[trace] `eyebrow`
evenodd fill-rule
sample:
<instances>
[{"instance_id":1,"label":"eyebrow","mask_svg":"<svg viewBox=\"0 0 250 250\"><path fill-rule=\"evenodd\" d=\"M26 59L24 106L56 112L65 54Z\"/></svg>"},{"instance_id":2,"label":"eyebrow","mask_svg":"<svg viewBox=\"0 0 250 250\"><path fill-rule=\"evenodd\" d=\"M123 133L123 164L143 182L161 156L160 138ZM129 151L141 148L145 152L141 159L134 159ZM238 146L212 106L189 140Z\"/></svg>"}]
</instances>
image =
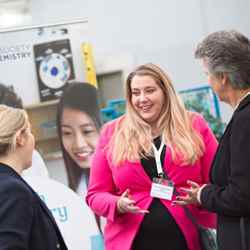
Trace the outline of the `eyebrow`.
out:
<instances>
[{"instance_id":1,"label":"eyebrow","mask_svg":"<svg viewBox=\"0 0 250 250\"><path fill-rule=\"evenodd\" d=\"M157 86L152 86L151 85L143 87L144 89L147 88L155 88ZM132 90L135 89L141 89L138 87L135 87L131 88Z\"/></svg>"},{"instance_id":2,"label":"eyebrow","mask_svg":"<svg viewBox=\"0 0 250 250\"><path fill-rule=\"evenodd\" d=\"M84 123L86 124L82 124L80 125L81 129L82 127L86 127L90 126L93 127L97 127L92 123ZM61 127L69 128L73 127L72 126L65 124L61 124Z\"/></svg>"}]
</instances>

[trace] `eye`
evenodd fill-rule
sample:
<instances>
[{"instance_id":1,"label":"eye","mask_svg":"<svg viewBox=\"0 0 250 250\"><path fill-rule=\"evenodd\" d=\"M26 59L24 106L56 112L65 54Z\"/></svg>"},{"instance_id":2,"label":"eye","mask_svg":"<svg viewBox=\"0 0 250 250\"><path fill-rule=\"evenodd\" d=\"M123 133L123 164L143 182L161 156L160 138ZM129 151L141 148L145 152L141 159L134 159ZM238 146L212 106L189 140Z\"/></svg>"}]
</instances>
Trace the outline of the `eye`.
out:
<instances>
[{"instance_id":1,"label":"eye","mask_svg":"<svg viewBox=\"0 0 250 250\"><path fill-rule=\"evenodd\" d=\"M62 136L68 136L72 135L72 132L71 131L63 130L62 131Z\"/></svg>"},{"instance_id":2,"label":"eye","mask_svg":"<svg viewBox=\"0 0 250 250\"><path fill-rule=\"evenodd\" d=\"M92 134L97 132L98 131L94 128L96 127L88 126L90 127L84 127L86 128L82 129L82 134L86 136L88 136L92 135Z\"/></svg>"},{"instance_id":3,"label":"eye","mask_svg":"<svg viewBox=\"0 0 250 250\"><path fill-rule=\"evenodd\" d=\"M93 130L84 130L83 132L82 130L83 134L87 135L93 133L95 131Z\"/></svg>"},{"instance_id":4,"label":"eye","mask_svg":"<svg viewBox=\"0 0 250 250\"><path fill-rule=\"evenodd\" d=\"M140 92L138 91L132 91L132 95L135 96L139 96L140 94Z\"/></svg>"},{"instance_id":5,"label":"eye","mask_svg":"<svg viewBox=\"0 0 250 250\"><path fill-rule=\"evenodd\" d=\"M150 88L146 90L147 91L145 92L150 94L154 92L156 90L154 88Z\"/></svg>"}]
</instances>

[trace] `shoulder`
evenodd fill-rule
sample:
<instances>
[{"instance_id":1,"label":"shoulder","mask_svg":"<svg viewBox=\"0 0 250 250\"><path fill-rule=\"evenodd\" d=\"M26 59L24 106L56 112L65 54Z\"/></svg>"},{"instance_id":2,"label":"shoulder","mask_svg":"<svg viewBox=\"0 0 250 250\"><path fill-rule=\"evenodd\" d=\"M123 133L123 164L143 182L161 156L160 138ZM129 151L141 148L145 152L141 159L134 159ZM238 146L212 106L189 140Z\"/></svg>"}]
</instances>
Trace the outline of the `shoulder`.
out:
<instances>
[{"instance_id":1,"label":"shoulder","mask_svg":"<svg viewBox=\"0 0 250 250\"><path fill-rule=\"evenodd\" d=\"M201 114L194 112L189 112L189 114L191 121L192 127L195 129L202 130L203 128L208 126L208 123L207 122Z\"/></svg>"},{"instance_id":2,"label":"shoulder","mask_svg":"<svg viewBox=\"0 0 250 250\"><path fill-rule=\"evenodd\" d=\"M103 125L101 130L98 144L97 148L107 148L107 146L111 140L113 136L116 132L119 127L120 124L123 120L123 116L108 122Z\"/></svg>"},{"instance_id":3,"label":"shoulder","mask_svg":"<svg viewBox=\"0 0 250 250\"><path fill-rule=\"evenodd\" d=\"M31 229L34 216L35 209L38 207L34 197L35 197L31 190L25 182L17 176L9 176L3 179L4 175L1 175L0 180L0 202L1 206L0 208L1 226L5 226L5 230L10 230L14 233L9 236L15 240L20 239L20 243L22 240L22 244L26 244L24 240L26 240L26 235Z\"/></svg>"},{"instance_id":4,"label":"shoulder","mask_svg":"<svg viewBox=\"0 0 250 250\"><path fill-rule=\"evenodd\" d=\"M10 178L6 178L6 180L0 179L0 204L6 204L0 208L0 212L2 216L5 211L9 211L6 219L11 220L9 221L15 220L16 216L23 216L23 218L26 218L27 224L28 222L33 215L34 211L37 207L37 201L35 197L35 194L29 186L23 181L17 177L8 177Z\"/></svg>"},{"instance_id":5,"label":"shoulder","mask_svg":"<svg viewBox=\"0 0 250 250\"><path fill-rule=\"evenodd\" d=\"M250 121L250 105L247 105L245 108L235 112L233 116L233 121L238 121L236 122L241 121L239 122L243 121L241 122L246 121Z\"/></svg>"},{"instance_id":6,"label":"shoulder","mask_svg":"<svg viewBox=\"0 0 250 250\"><path fill-rule=\"evenodd\" d=\"M212 139L212 140L216 142L217 145L217 141L213 132L208 123L202 115L197 113L193 113L191 114L192 118L192 128L198 132L202 137L205 141L206 142L207 142Z\"/></svg>"},{"instance_id":7,"label":"shoulder","mask_svg":"<svg viewBox=\"0 0 250 250\"><path fill-rule=\"evenodd\" d=\"M248 106L241 110L235 112L233 116L232 123L232 129L239 131L240 128L242 133L242 130L249 130L250 132L250 105L248 105Z\"/></svg>"},{"instance_id":8,"label":"shoulder","mask_svg":"<svg viewBox=\"0 0 250 250\"><path fill-rule=\"evenodd\" d=\"M27 201L29 201L33 200L33 195L32 191L25 182L20 179L17 177L12 176L8 176L4 178L0 178L0 199L8 199L12 198L19 199L23 199Z\"/></svg>"},{"instance_id":9,"label":"shoulder","mask_svg":"<svg viewBox=\"0 0 250 250\"><path fill-rule=\"evenodd\" d=\"M101 136L110 137L111 137L117 128L121 123L124 119L124 116L122 116L118 118L108 122L104 124L101 130Z\"/></svg>"}]
</instances>

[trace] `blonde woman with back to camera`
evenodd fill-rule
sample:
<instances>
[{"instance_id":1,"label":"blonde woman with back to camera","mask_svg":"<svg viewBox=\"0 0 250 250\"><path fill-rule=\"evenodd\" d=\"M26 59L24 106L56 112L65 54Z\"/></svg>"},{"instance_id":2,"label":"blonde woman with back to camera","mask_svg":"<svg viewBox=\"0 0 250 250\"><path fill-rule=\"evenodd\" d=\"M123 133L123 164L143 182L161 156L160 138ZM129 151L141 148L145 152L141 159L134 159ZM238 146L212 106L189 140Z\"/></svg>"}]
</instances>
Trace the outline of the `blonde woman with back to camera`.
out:
<instances>
[{"instance_id":1,"label":"blonde woman with back to camera","mask_svg":"<svg viewBox=\"0 0 250 250\"><path fill-rule=\"evenodd\" d=\"M0 229L0 249L3 250L54 250L59 249L68 250L63 240L59 230L49 210L39 197L27 183L21 177L23 170L29 168L32 162L32 153L34 149L34 138L31 132L30 125L27 114L24 110L8 107L4 105L0 105L0 205L0 220L1 224Z\"/></svg>"},{"instance_id":2,"label":"blonde woman with back to camera","mask_svg":"<svg viewBox=\"0 0 250 250\"><path fill-rule=\"evenodd\" d=\"M208 182L210 166L217 147L217 141L203 118L198 114L189 112L185 109L183 104L179 99L167 74L160 68L153 64L146 64L140 66L130 73L125 84L127 107L125 115L105 125L102 129L99 142L92 160L92 165L90 173L90 180L87 198L88 205L98 214L107 218L104 236L106 250L150 250L155 249L188 250L199 250L200 246L196 227L187 217L182 207L172 205L175 198L173 191L173 184L178 191L181 186L187 186L187 180L196 181L202 185ZM189 210L196 217L198 222L205 226L215 227L215 215L196 205L192 205Z\"/></svg>"}]
</instances>

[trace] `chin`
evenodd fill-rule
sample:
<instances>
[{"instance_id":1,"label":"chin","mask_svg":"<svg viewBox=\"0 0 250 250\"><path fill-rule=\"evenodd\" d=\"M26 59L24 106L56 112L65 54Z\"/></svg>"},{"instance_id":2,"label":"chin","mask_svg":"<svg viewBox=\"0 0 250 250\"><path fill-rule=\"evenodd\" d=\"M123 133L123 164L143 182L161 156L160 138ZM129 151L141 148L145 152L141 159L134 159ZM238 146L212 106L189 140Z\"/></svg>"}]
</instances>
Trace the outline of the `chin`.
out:
<instances>
[{"instance_id":1,"label":"chin","mask_svg":"<svg viewBox=\"0 0 250 250\"><path fill-rule=\"evenodd\" d=\"M90 168L90 161L88 160L84 161L75 161L75 162L81 169L85 169Z\"/></svg>"},{"instance_id":2,"label":"chin","mask_svg":"<svg viewBox=\"0 0 250 250\"><path fill-rule=\"evenodd\" d=\"M151 117L144 117L143 119L146 123L150 124L154 123L155 119L154 119Z\"/></svg>"},{"instance_id":3,"label":"chin","mask_svg":"<svg viewBox=\"0 0 250 250\"><path fill-rule=\"evenodd\" d=\"M85 165L81 164L78 164L78 166L82 169L89 169L90 168L90 164L83 164Z\"/></svg>"}]
</instances>

